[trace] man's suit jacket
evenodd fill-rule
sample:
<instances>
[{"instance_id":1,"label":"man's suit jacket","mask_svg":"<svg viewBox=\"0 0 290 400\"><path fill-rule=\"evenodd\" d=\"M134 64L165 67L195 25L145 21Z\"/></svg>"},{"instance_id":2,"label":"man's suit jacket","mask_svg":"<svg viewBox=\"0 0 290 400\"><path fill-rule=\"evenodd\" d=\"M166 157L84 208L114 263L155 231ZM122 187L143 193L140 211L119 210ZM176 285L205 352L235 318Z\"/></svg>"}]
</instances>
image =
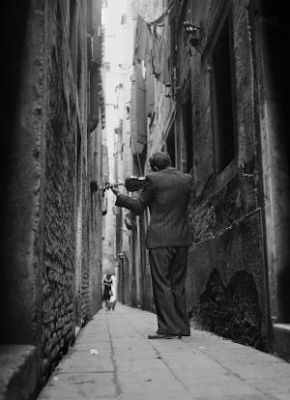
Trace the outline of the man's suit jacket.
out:
<instances>
[{"instance_id":1,"label":"man's suit jacket","mask_svg":"<svg viewBox=\"0 0 290 400\"><path fill-rule=\"evenodd\" d=\"M188 247L191 243L190 233L187 221L187 210L190 197L192 177L189 175L179 171L172 167L156 172L149 173L137 199L131 197L120 193L117 196L116 205L130 210L136 215L141 214L147 206L150 210L150 223L147 230L146 237L146 245L148 249L162 247L176 246L179 247Z\"/></svg>"}]
</instances>

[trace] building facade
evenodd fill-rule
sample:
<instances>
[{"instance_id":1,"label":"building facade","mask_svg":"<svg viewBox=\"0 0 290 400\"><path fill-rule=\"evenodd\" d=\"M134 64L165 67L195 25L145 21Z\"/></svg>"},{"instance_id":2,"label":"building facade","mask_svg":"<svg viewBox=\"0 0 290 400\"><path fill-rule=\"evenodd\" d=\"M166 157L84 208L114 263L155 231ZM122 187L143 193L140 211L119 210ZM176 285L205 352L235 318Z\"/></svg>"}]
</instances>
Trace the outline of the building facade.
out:
<instances>
[{"instance_id":1,"label":"building facade","mask_svg":"<svg viewBox=\"0 0 290 400\"><path fill-rule=\"evenodd\" d=\"M290 306L286 288L289 284L289 160L287 156L286 111L288 102L286 89L288 81L287 70L288 62L284 53L286 32L285 9L268 1L243 1L227 0L213 1L184 0L176 1L133 2L139 22L136 26L133 64L135 68L141 68L147 106L144 113L147 124L147 139L145 145L132 128L132 139L144 145L139 147L139 159L143 161L143 172L147 170L149 156L156 151L167 150L176 168L191 173L194 181L189 217L192 239L189 255L187 287L188 311L194 325L247 345L289 357L289 332ZM142 291L139 304L143 307L154 310L146 272L149 268L144 247L144 234L149 216L143 215L137 234L137 240L140 244L140 261L132 267L140 271Z\"/></svg>"},{"instance_id":2,"label":"building facade","mask_svg":"<svg viewBox=\"0 0 290 400\"><path fill-rule=\"evenodd\" d=\"M97 188L102 185L102 138L105 126L105 121L101 74L102 43L101 26L101 1L74 1L66 2L56 1L25 2L8 4L5 13L7 20L2 26L6 32L2 32L3 50L2 76L3 80L1 102L5 135L1 135L1 272L1 342L3 352L21 356L23 361L20 371L25 370L25 362L30 367L29 378L18 373L14 388L25 387L21 398L31 398L43 385L59 361L74 341L77 333L101 307L103 192ZM7 376L2 391L7 389L6 398L14 398ZM21 385L21 379L27 379L25 386Z\"/></svg>"}]
</instances>

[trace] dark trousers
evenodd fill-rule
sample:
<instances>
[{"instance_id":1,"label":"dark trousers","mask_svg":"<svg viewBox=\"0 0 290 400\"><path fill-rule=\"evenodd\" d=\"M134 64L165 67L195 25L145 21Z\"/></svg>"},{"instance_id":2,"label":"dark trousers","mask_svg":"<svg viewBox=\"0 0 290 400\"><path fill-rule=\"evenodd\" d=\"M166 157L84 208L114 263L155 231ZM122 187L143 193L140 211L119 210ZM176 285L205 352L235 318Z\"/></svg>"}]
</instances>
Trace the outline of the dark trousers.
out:
<instances>
[{"instance_id":1,"label":"dark trousers","mask_svg":"<svg viewBox=\"0 0 290 400\"><path fill-rule=\"evenodd\" d=\"M153 289L153 293L155 302L158 325L157 333L162 334L177 334L190 335L190 329L186 303L185 284L187 269L187 265L188 247L166 247L164 248L155 248L149 250L149 257L151 270Z\"/></svg>"}]
</instances>

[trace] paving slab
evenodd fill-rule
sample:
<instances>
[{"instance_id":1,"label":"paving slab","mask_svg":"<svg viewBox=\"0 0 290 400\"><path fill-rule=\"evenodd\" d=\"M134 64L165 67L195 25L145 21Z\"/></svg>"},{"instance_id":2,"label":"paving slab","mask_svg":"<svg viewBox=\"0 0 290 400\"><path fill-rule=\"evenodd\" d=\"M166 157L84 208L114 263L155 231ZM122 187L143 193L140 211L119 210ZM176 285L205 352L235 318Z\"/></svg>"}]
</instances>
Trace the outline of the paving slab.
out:
<instances>
[{"instance_id":1,"label":"paving slab","mask_svg":"<svg viewBox=\"0 0 290 400\"><path fill-rule=\"evenodd\" d=\"M152 313L118 304L114 312L100 310L79 334L75 344L59 364L49 381L40 394L37 400L79 400L84 399L93 400L168 400L173 399L194 400L290 400L290 364L277 357L231 341L204 331L192 328L190 337L168 339L148 340L147 335L156 332L156 316Z\"/></svg>"}]
</instances>

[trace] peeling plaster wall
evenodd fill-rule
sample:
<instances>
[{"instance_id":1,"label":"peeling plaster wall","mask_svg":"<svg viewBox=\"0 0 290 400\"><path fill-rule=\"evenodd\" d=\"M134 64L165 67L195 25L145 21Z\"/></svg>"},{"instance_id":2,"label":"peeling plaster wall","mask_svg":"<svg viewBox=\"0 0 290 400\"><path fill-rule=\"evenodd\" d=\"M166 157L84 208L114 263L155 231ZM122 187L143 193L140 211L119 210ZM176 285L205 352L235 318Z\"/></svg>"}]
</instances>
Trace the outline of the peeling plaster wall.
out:
<instances>
[{"instance_id":1,"label":"peeling plaster wall","mask_svg":"<svg viewBox=\"0 0 290 400\"><path fill-rule=\"evenodd\" d=\"M190 223L192 230L193 241L189 254L187 290L189 312L194 322L214 332L261 349L268 349L267 302L266 296L263 227L256 142L253 59L247 2L231 2L233 52L231 61L234 73L234 108L237 148L235 157L219 174L215 169L211 88L211 52L221 18L228 3L208 1L203 2L193 1L186 3L180 16L180 21L187 20L202 26L202 43L198 51L192 48L190 57L182 29L178 31L177 60L184 60L178 64L178 108L190 90L192 106L193 164L192 170L194 181L192 201L190 207ZM182 137L181 136L179 152L181 167L183 160ZM178 123L182 130L181 112L178 112Z\"/></svg>"}]
</instances>

